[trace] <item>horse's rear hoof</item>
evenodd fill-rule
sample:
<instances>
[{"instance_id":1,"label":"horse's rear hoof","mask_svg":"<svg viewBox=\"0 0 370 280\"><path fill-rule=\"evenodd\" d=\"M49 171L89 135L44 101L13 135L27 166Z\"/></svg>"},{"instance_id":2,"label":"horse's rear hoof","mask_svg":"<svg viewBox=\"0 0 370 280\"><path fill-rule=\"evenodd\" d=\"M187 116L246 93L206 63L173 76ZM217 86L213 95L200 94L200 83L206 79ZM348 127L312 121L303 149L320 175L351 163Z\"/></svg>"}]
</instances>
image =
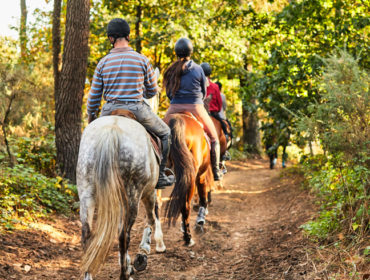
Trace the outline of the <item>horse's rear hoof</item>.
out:
<instances>
[{"instance_id":1,"label":"horse's rear hoof","mask_svg":"<svg viewBox=\"0 0 370 280\"><path fill-rule=\"evenodd\" d=\"M195 232L198 234L204 234L204 226L203 226L204 224L203 223L199 224L200 223L196 224L195 228Z\"/></svg>"},{"instance_id":2,"label":"horse's rear hoof","mask_svg":"<svg viewBox=\"0 0 370 280\"><path fill-rule=\"evenodd\" d=\"M147 256L143 254L137 254L135 259L134 262L134 266L137 271L142 271L146 269L147 263Z\"/></svg>"},{"instance_id":3,"label":"horse's rear hoof","mask_svg":"<svg viewBox=\"0 0 370 280\"><path fill-rule=\"evenodd\" d=\"M185 244L187 247L191 247L195 245L195 241L194 243L193 239L190 239L188 243L187 241Z\"/></svg>"}]
</instances>

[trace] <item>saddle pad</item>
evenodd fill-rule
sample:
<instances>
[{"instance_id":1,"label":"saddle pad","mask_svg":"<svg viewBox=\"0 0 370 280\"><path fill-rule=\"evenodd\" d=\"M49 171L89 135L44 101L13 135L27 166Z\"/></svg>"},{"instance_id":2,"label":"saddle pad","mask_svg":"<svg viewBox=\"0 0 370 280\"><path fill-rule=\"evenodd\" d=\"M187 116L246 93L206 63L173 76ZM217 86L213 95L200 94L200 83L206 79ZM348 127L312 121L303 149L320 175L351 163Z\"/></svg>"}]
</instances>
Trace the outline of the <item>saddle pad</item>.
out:
<instances>
[{"instance_id":1,"label":"saddle pad","mask_svg":"<svg viewBox=\"0 0 370 280\"><path fill-rule=\"evenodd\" d=\"M157 136L150 132L151 131L146 130L148 134L150 137L151 143L157 159L158 163L159 165L161 161L162 148L161 145L161 141ZM135 116L131 111L124 109L115 109L117 110L113 110L110 115L120 116L129 118L134 120L137 121L137 120Z\"/></svg>"}]
</instances>

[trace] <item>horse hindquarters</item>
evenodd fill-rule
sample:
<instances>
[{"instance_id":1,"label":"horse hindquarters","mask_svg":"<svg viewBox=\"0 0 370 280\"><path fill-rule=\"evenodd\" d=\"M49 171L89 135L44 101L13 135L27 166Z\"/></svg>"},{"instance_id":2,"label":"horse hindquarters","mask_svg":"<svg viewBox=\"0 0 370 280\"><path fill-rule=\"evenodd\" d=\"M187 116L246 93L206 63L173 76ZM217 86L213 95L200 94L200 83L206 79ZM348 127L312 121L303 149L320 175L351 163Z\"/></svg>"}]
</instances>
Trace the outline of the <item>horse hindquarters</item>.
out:
<instances>
[{"instance_id":1,"label":"horse hindquarters","mask_svg":"<svg viewBox=\"0 0 370 280\"><path fill-rule=\"evenodd\" d=\"M94 136L100 138L95 141L95 157L92 172L84 172L92 178L82 178L82 181L89 181L93 183L90 188L95 190L95 197L97 210L96 223L96 227L87 244L82 261L82 266L83 272L86 272L85 277L91 274L96 274L107 256L117 234L117 230L122 228L122 223L121 219L124 214L124 187L119 168L119 157L120 137L121 131L119 127L114 124L103 129L99 135ZM85 160L80 160L80 158L86 159L90 156L82 153L85 151L89 152L92 151L83 147L91 144L90 139L85 139L88 141L81 141L80 151L82 151L79 156L79 164L78 168L82 170L88 168ZM80 198L82 204L84 200ZM84 164L87 166L79 166Z\"/></svg>"},{"instance_id":2,"label":"horse hindquarters","mask_svg":"<svg viewBox=\"0 0 370 280\"><path fill-rule=\"evenodd\" d=\"M169 224L175 223L181 212L184 232L185 245L193 245L194 243L191 238L189 223L190 217L190 204L195 188L195 175L196 177L195 163L194 159L186 143L186 137L185 133L186 125L184 120L179 116L173 116L169 122L169 126L171 129L172 140L170 157L173 164L176 178L176 182L170 197L170 199L166 207L166 214Z\"/></svg>"}]
</instances>

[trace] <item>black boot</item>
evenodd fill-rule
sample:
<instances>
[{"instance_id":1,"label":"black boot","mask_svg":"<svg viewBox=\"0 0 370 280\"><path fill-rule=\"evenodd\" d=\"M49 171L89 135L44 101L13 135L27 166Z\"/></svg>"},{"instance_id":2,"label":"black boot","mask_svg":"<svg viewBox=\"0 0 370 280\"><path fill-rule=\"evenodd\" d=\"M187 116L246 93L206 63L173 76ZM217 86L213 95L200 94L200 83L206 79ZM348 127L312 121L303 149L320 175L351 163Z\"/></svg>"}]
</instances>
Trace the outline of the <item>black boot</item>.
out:
<instances>
[{"instance_id":1,"label":"black boot","mask_svg":"<svg viewBox=\"0 0 370 280\"><path fill-rule=\"evenodd\" d=\"M157 184L155 188L158 189L163 189L167 186L169 186L175 183L175 177L173 174L172 170L166 168L166 166L170 149L171 142L170 135L161 138L162 146L162 159L160 165L159 176ZM173 175L166 175L166 171L170 171Z\"/></svg>"},{"instance_id":2,"label":"black boot","mask_svg":"<svg viewBox=\"0 0 370 280\"><path fill-rule=\"evenodd\" d=\"M222 178L222 174L220 171L220 146L219 141L217 141L211 143L211 159L212 169L215 181L220 181Z\"/></svg>"}]
</instances>

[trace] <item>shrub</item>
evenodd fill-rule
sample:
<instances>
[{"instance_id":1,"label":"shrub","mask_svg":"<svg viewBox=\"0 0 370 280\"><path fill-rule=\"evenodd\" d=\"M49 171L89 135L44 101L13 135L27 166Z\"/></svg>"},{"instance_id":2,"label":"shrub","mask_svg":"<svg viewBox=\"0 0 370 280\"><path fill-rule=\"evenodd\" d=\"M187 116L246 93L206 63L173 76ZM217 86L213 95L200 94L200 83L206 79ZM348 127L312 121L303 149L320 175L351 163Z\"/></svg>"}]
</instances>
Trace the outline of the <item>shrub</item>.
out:
<instances>
[{"instance_id":1,"label":"shrub","mask_svg":"<svg viewBox=\"0 0 370 280\"><path fill-rule=\"evenodd\" d=\"M318 195L321 206L319 216L316 220L310 222L302 226L308 234L322 240L335 235L335 233L343 232L349 239L360 237L364 237L369 230L369 222L370 210L368 206L368 202L370 198L369 190L370 180L370 170L363 166L350 164L341 160L343 156L339 155L335 158L330 158L324 162L321 155L317 158L308 158L304 163L305 177L313 191Z\"/></svg>"},{"instance_id":2,"label":"shrub","mask_svg":"<svg viewBox=\"0 0 370 280\"><path fill-rule=\"evenodd\" d=\"M76 186L69 184L60 177L53 178L49 178L37 172L31 167L27 167L20 164L12 168L8 167L0 167L0 227L11 229L17 221L31 220L35 217L44 216L48 213L55 212L68 214L77 208L77 193Z\"/></svg>"},{"instance_id":3,"label":"shrub","mask_svg":"<svg viewBox=\"0 0 370 280\"><path fill-rule=\"evenodd\" d=\"M12 141L13 143L13 150L15 150L15 153L18 163L26 165L32 167L36 171L46 176L51 177L56 177L56 157L55 138L54 134L51 133L44 136L18 137Z\"/></svg>"}]
</instances>

